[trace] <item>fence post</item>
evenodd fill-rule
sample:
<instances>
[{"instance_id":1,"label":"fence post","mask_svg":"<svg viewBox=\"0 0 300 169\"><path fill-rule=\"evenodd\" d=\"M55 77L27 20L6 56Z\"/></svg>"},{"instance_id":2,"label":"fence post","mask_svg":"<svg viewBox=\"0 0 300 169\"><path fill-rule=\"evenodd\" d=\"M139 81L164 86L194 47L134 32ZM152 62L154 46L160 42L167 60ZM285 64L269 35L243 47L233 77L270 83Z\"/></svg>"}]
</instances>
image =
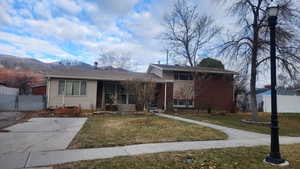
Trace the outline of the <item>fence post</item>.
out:
<instances>
[{"instance_id":1,"label":"fence post","mask_svg":"<svg viewBox=\"0 0 300 169\"><path fill-rule=\"evenodd\" d=\"M15 110L18 111L19 111L19 95L14 96L16 97L15 102Z\"/></svg>"}]
</instances>

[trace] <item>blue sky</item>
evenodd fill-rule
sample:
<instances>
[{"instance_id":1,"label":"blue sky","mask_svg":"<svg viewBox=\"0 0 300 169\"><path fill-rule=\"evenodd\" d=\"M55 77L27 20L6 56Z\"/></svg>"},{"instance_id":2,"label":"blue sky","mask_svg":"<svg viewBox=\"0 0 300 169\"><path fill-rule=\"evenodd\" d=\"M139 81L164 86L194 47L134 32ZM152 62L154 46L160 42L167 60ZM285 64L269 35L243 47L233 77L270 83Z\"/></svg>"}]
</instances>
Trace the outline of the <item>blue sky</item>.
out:
<instances>
[{"instance_id":1,"label":"blue sky","mask_svg":"<svg viewBox=\"0 0 300 169\"><path fill-rule=\"evenodd\" d=\"M137 71L144 71L149 63L155 63L160 60L162 62L166 61L162 43L157 37L163 30L163 17L172 7L175 0L50 0L0 0L0 54L6 54L24 57L35 58L45 62L50 62L65 59L80 60L91 64L96 60L101 51L113 51L122 53L129 53L138 64ZM216 10L216 4L210 3L210 0L198 0L199 10L203 12L209 12L221 16L220 10Z\"/></svg>"},{"instance_id":2,"label":"blue sky","mask_svg":"<svg viewBox=\"0 0 300 169\"><path fill-rule=\"evenodd\" d=\"M164 43L157 37L164 29L162 24L164 15L171 10L176 0L0 0L0 54L5 54L38 59L45 62L51 62L66 59L77 60L92 64L97 58L101 51L114 52L130 54L136 64L135 70L144 72L150 63L165 62L165 58ZM231 31L235 31L240 28L234 24L235 20L231 17L227 16L225 10L229 3L221 4L215 3L220 0L187 0L188 2L197 4L200 12L211 16L215 19L215 23ZM215 54L202 51L202 56L217 57ZM223 60L227 69L235 69L235 67ZM261 84L269 83L265 81L260 81Z\"/></svg>"}]
</instances>

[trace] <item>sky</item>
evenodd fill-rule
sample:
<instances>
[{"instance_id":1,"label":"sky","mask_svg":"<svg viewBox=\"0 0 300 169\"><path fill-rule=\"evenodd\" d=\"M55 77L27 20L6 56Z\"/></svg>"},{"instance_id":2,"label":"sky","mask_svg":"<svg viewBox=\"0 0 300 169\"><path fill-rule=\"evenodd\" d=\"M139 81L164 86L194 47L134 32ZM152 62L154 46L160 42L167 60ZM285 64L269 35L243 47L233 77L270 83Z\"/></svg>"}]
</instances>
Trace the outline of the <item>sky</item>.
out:
<instances>
[{"instance_id":1,"label":"sky","mask_svg":"<svg viewBox=\"0 0 300 169\"><path fill-rule=\"evenodd\" d=\"M64 59L77 60L92 64L97 58L102 51L111 51L131 54L133 59L137 64L137 71L145 71L149 63L165 63L166 57L164 49L164 43L159 39L159 35L164 31L163 20L164 15L171 10L176 0L50 0L0 0L0 54L5 54L23 57L34 58L46 62L51 62ZM189 0L198 4L200 13L208 13L213 16L219 16L220 22L222 17L221 7L209 0Z\"/></svg>"},{"instance_id":2,"label":"sky","mask_svg":"<svg viewBox=\"0 0 300 169\"><path fill-rule=\"evenodd\" d=\"M176 0L0 0L0 54L6 54L21 57L34 58L44 62L52 62L62 60L77 60L92 64L96 61L102 51L110 51L130 54L135 64L135 71L145 72L150 63L166 63L165 44L158 36L164 31L163 21L163 17L171 11ZM239 27L232 16L228 16L226 10L229 3L216 3L220 0L187 0L187 1L198 5L199 13L211 16L219 26L231 31L237 31ZM203 57L218 57L213 53L202 51ZM259 82L261 86L268 83L269 78L261 78ZM236 68L223 60L227 69L235 70Z\"/></svg>"}]
</instances>

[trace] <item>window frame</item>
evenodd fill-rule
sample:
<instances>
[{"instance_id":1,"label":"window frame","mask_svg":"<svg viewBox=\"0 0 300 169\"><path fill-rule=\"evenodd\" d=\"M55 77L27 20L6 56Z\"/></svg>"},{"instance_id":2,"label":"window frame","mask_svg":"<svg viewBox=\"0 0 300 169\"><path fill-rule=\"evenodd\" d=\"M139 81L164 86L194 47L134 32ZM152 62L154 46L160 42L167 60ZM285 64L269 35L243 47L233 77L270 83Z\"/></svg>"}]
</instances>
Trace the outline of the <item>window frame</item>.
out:
<instances>
[{"instance_id":1,"label":"window frame","mask_svg":"<svg viewBox=\"0 0 300 169\"><path fill-rule=\"evenodd\" d=\"M69 97L76 96L86 96L87 94L87 80L70 79L60 79L58 83L58 95L61 96L65 96ZM79 81L78 92L78 94L77 94L72 93L74 92L73 87L74 89L74 82L78 81L77 82ZM71 92L71 94L67 94L66 91L68 81L70 83L71 81L71 88L69 89ZM85 83L85 92L82 92L82 83ZM64 85L62 91L60 91L61 88L60 83L62 83L63 81ZM82 94L83 93L85 94Z\"/></svg>"},{"instance_id":2,"label":"window frame","mask_svg":"<svg viewBox=\"0 0 300 169\"><path fill-rule=\"evenodd\" d=\"M190 108L194 107L194 100L192 99L173 99L173 106L175 107ZM187 105L185 104L177 104L179 103L181 102L185 102L184 103L189 102L192 103Z\"/></svg>"},{"instance_id":3,"label":"window frame","mask_svg":"<svg viewBox=\"0 0 300 169\"><path fill-rule=\"evenodd\" d=\"M193 80L193 76L191 72L186 72L176 71L174 74L174 79L176 80L180 80L189 81ZM184 77L185 76L185 78L181 78Z\"/></svg>"}]
</instances>

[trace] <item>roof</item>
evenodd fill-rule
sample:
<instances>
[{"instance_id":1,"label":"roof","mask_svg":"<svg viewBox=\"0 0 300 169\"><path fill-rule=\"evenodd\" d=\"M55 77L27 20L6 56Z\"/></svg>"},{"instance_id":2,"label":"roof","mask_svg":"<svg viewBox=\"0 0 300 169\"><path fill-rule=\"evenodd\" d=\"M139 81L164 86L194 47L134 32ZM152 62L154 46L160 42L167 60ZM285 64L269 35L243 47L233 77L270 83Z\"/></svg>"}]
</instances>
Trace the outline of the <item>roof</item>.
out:
<instances>
[{"instance_id":1,"label":"roof","mask_svg":"<svg viewBox=\"0 0 300 169\"><path fill-rule=\"evenodd\" d=\"M196 67L185 66L175 65L157 64L151 64L149 67L147 72L150 72L151 67L154 67L164 71L181 71L192 72L196 71L197 72L208 73L225 74L238 74L238 73L233 71L221 69L216 68Z\"/></svg>"},{"instance_id":2,"label":"roof","mask_svg":"<svg viewBox=\"0 0 300 169\"><path fill-rule=\"evenodd\" d=\"M62 78L79 79L100 80L122 81L131 80L153 81L160 82L166 82L166 80L162 79L159 77L153 74L134 72L127 71L109 70L88 70L76 69L72 69L68 68L70 69L66 69L58 71L50 71L52 72L45 73L45 77L52 78Z\"/></svg>"},{"instance_id":3,"label":"roof","mask_svg":"<svg viewBox=\"0 0 300 169\"><path fill-rule=\"evenodd\" d=\"M292 96L297 94L296 91L297 90L293 90L281 89L277 89L277 95L283 95ZM271 90L270 89L266 91L258 94L256 95L271 95Z\"/></svg>"}]
</instances>

